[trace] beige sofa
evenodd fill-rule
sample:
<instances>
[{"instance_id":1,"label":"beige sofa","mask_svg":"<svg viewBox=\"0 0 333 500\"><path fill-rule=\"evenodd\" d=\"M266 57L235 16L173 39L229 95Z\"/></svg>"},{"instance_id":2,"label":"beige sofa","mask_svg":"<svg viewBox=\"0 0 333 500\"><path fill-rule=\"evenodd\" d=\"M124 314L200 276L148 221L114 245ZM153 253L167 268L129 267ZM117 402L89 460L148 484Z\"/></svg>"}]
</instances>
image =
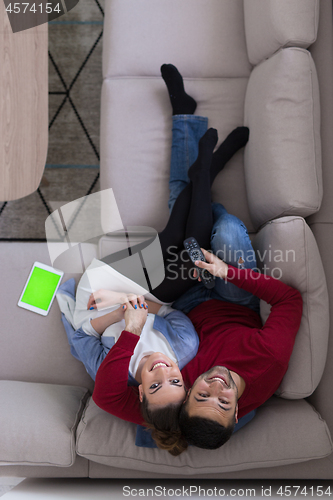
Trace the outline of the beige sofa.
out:
<instances>
[{"instance_id":1,"label":"beige sofa","mask_svg":"<svg viewBox=\"0 0 333 500\"><path fill-rule=\"evenodd\" d=\"M244 151L237 153L213 184L213 198L243 220L249 229L261 269L300 289L304 303L303 317L288 371L276 395L258 409L255 418L218 451L198 450L194 446L177 458L164 451L134 446L136 426L113 417L96 407L89 397L94 385L80 363L71 356L56 303L46 319L20 309L15 305L31 265L36 260L49 263L48 246L42 243L0 243L2 324L1 329L0 394L3 402L0 420L0 474L7 476L119 478L152 478L183 477L234 479L260 478L333 479L333 448L330 434L333 430L333 404L330 396L333 380L333 343L329 325L329 311L333 295L333 276L330 247L333 243L333 223L330 190L333 183L332 166L333 95L332 1L328 0L231 0L107 0L104 35L101 134L101 187L113 189L123 224L127 226L150 226L160 231L167 219L168 178L171 138L171 110L164 84L159 75L159 66L165 62L175 64L185 77L186 88L198 101L197 113L208 116L210 126L217 127L221 141L234 127L244 124L250 127L250 140ZM263 322L269 311L266 303L261 303ZM98 254L98 247L90 246L88 255Z\"/></svg>"}]
</instances>

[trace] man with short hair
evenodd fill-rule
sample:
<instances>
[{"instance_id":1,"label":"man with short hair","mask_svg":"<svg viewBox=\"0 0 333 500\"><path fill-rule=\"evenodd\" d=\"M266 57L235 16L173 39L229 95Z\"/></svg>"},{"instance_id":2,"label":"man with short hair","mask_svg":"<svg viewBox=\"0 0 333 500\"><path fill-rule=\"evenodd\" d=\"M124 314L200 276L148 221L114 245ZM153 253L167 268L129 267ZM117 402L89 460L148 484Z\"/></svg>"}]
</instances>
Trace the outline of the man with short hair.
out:
<instances>
[{"instance_id":1,"label":"man with short hair","mask_svg":"<svg viewBox=\"0 0 333 500\"><path fill-rule=\"evenodd\" d=\"M226 263L213 254L203 250L207 263L197 262L198 267L206 269L216 277L216 287L223 289L223 300L199 300L200 290L197 290L197 305L192 307L188 315L197 331L200 342L197 355L182 371L185 384L191 388L180 413L180 428L188 443L203 448L214 449L219 447L230 438L238 418L243 416L262 404L273 395L278 388L286 371L302 316L302 298L299 292L276 279L256 272L251 269L240 269ZM233 285L271 304L271 312L263 327L260 316L254 311L247 307L227 298L228 287ZM187 292L193 296L187 298L193 306L194 289ZM185 303L186 297L182 296L177 306Z\"/></svg>"},{"instance_id":2,"label":"man with short hair","mask_svg":"<svg viewBox=\"0 0 333 500\"><path fill-rule=\"evenodd\" d=\"M215 287L207 290L202 283L197 283L173 303L172 307L188 314L199 336L200 343L197 355L183 368L182 373L185 384L190 389L180 415L180 428L188 443L204 448L213 449L218 448L230 438L237 420L258 407L273 395L279 386L286 371L302 316L302 297L298 291L271 277L258 273L255 254L246 227L242 221L230 213L220 204L212 203L213 227L210 244L213 254L203 250L207 263L197 262L198 266L206 269L216 276ZM197 144L201 135L205 133L204 118L194 117L193 98L185 92L182 76L173 65L163 65L161 70L168 89L174 117L173 137L177 138L171 154L177 156L177 162L171 162L169 207L171 211L176 198L189 182L187 171L197 154ZM265 325L261 323L259 303L260 298L273 306Z\"/></svg>"}]
</instances>

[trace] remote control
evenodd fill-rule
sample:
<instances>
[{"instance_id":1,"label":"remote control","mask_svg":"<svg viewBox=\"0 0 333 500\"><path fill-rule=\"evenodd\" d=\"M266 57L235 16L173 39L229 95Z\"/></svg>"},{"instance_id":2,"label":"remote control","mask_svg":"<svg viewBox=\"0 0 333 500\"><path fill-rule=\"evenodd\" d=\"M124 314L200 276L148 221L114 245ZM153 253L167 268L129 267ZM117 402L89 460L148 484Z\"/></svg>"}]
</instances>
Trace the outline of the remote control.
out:
<instances>
[{"instance_id":1,"label":"remote control","mask_svg":"<svg viewBox=\"0 0 333 500\"><path fill-rule=\"evenodd\" d=\"M207 262L201 249L197 241L194 237L189 237L184 242L184 246L188 253L192 262L194 263L199 260L204 261L202 262ZM215 286L215 277L205 269L201 269L196 266L199 271L199 274L203 283L206 288L210 289Z\"/></svg>"}]
</instances>

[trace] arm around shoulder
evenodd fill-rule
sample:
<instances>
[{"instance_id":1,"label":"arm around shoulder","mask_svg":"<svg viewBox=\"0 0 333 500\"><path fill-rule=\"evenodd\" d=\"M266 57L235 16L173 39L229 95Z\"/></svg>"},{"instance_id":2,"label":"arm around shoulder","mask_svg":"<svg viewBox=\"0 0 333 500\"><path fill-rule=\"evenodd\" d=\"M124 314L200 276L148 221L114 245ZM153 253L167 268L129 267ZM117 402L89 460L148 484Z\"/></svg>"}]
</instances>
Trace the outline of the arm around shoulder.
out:
<instances>
[{"instance_id":1,"label":"arm around shoulder","mask_svg":"<svg viewBox=\"0 0 333 500\"><path fill-rule=\"evenodd\" d=\"M133 387L128 386L128 376L130 359L139 340L139 336L127 331L123 331L117 342L111 349L97 372L95 386L93 394L93 401L103 410L124 420L140 424L143 423L139 405L139 399Z\"/></svg>"}]
</instances>

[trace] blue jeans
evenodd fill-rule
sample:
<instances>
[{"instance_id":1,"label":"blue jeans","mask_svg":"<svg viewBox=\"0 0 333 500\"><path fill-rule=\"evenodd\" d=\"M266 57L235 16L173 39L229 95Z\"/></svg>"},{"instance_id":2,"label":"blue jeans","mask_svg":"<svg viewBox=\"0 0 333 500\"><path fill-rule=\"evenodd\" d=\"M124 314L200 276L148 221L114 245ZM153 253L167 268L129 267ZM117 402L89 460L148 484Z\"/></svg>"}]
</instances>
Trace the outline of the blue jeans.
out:
<instances>
[{"instance_id":1,"label":"blue jeans","mask_svg":"<svg viewBox=\"0 0 333 500\"><path fill-rule=\"evenodd\" d=\"M169 201L169 211L171 211L176 200L181 191L184 189L189 182L189 178L187 173L189 168L197 158L198 154L198 142L207 130L208 122L208 118L192 115L173 115L172 142L171 159L169 185L170 192Z\"/></svg>"},{"instance_id":2,"label":"blue jeans","mask_svg":"<svg viewBox=\"0 0 333 500\"><path fill-rule=\"evenodd\" d=\"M173 119L172 140L172 148L169 185L170 189L169 206L170 212L177 197L189 181L187 173L188 169L196 159L198 154L198 142L207 130L208 122L207 118L194 115L174 115ZM252 246L246 227L240 219L228 213L224 206L218 203L212 203L213 217L213 226L211 238L211 250L221 259L237 268L252 269L257 269L255 253ZM190 289L173 303L172 307L186 313L201 303L211 299L216 299L246 306L259 313L259 298L235 285L216 277L214 288L209 290L199 281Z\"/></svg>"}]
</instances>

